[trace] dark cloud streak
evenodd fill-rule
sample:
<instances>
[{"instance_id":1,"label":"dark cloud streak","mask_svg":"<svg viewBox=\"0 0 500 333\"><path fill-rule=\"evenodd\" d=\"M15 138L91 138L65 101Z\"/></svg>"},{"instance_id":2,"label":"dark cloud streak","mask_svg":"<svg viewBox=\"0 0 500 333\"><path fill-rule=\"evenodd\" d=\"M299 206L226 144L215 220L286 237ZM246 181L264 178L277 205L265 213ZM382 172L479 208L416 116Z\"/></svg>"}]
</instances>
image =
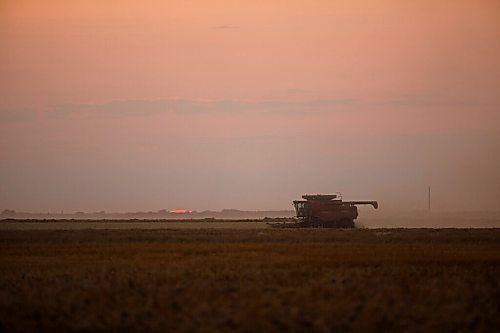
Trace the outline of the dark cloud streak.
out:
<instances>
[{"instance_id":1,"label":"dark cloud streak","mask_svg":"<svg viewBox=\"0 0 500 333\"><path fill-rule=\"evenodd\" d=\"M109 103L99 104L65 104L55 105L52 110L54 115L59 116L71 114L99 113L132 116L139 116L172 112L184 114L203 113L229 113L254 112L264 114L271 114L276 113L285 114L288 112L292 114L323 110L329 107L334 108L340 106L351 105L359 102L359 100L346 98L342 99L317 99L293 102L291 101L267 100L263 101L225 100L214 100L210 101L182 99L144 100L136 100L114 101Z\"/></svg>"},{"instance_id":2,"label":"dark cloud streak","mask_svg":"<svg viewBox=\"0 0 500 333\"><path fill-rule=\"evenodd\" d=\"M239 26L225 25L217 25L219 26L215 26L212 28L217 29L225 30L230 29L239 29Z\"/></svg>"}]
</instances>

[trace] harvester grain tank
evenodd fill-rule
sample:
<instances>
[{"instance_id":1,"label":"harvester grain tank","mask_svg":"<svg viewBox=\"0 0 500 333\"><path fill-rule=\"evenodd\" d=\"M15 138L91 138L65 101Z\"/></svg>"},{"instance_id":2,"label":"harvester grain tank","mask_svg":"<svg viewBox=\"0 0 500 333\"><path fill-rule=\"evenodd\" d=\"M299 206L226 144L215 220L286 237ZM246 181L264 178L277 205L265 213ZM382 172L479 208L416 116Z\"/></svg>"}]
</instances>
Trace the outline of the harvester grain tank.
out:
<instances>
[{"instance_id":1,"label":"harvester grain tank","mask_svg":"<svg viewBox=\"0 0 500 333\"><path fill-rule=\"evenodd\" d=\"M297 226L302 227L316 227L339 228L354 228L354 221L358 216L357 205L371 205L376 209L379 207L377 201L344 201L335 194L323 195L318 194L316 195L302 195L303 200L299 200L293 201L298 221Z\"/></svg>"}]
</instances>

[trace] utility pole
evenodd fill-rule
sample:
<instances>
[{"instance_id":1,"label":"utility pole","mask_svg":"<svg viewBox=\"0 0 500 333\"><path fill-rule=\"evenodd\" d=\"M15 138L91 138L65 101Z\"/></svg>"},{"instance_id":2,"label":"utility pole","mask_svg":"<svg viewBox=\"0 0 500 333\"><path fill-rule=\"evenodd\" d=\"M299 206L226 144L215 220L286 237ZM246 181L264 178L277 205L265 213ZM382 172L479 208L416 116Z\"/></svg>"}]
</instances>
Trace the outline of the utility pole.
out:
<instances>
[{"instance_id":1,"label":"utility pole","mask_svg":"<svg viewBox=\"0 0 500 333\"><path fill-rule=\"evenodd\" d=\"M428 186L428 210L430 213L431 209L431 188L432 187Z\"/></svg>"}]
</instances>

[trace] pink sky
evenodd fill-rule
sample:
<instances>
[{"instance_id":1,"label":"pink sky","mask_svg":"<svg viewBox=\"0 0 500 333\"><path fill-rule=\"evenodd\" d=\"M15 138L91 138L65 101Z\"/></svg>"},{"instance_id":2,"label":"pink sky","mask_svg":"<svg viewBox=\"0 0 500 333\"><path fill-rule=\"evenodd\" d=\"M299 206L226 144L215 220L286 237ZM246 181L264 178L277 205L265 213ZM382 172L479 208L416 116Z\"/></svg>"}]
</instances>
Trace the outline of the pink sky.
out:
<instances>
[{"instance_id":1,"label":"pink sky","mask_svg":"<svg viewBox=\"0 0 500 333\"><path fill-rule=\"evenodd\" d=\"M380 199L383 208L424 209L427 185L433 185L437 209L462 209L463 196L468 196L466 209L499 209L500 196L500 3L496 1L121 1L6 1L0 3L0 207L27 211L94 210L125 211L181 208L198 210L227 208L256 209L288 209L291 201L302 194L341 191L350 199Z\"/></svg>"}]
</instances>

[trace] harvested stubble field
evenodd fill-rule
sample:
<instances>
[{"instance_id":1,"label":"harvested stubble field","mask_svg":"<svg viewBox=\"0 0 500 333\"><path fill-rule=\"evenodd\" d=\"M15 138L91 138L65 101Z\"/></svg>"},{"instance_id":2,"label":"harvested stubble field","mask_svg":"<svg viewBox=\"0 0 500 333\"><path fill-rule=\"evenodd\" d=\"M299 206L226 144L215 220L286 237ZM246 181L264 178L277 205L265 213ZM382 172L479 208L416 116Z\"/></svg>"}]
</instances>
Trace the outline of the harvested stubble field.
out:
<instances>
[{"instance_id":1,"label":"harvested stubble field","mask_svg":"<svg viewBox=\"0 0 500 333\"><path fill-rule=\"evenodd\" d=\"M319 332L340 331L495 331L500 327L500 229L460 229L298 230L163 230L0 231L0 309L1 331L92 331L132 329L143 331L191 332L196 331L292 332L315 331Z\"/></svg>"}]
</instances>

